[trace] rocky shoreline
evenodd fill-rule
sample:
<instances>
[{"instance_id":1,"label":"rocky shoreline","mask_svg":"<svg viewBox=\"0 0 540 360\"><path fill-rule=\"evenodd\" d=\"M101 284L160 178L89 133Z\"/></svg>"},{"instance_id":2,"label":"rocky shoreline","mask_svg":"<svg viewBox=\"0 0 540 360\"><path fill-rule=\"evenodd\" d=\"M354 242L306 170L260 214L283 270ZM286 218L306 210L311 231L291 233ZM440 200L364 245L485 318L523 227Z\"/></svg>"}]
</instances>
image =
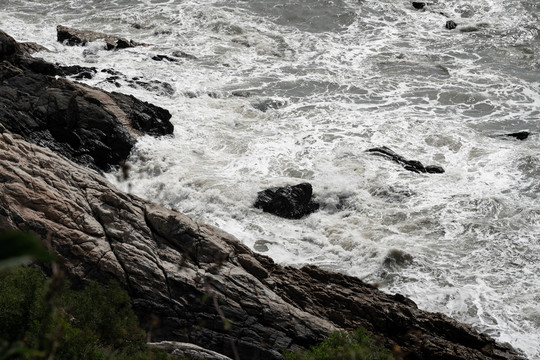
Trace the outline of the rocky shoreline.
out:
<instances>
[{"instance_id":1,"label":"rocky shoreline","mask_svg":"<svg viewBox=\"0 0 540 360\"><path fill-rule=\"evenodd\" d=\"M515 350L441 314L422 311L410 300L399 294L389 295L356 278L325 271L311 265L299 269L275 264L270 258L253 252L232 236L214 227L194 221L187 216L118 190L99 173L125 160L139 135L144 134L158 136L172 134L169 111L119 93L110 93L62 78L62 68L31 57L25 48L0 30L0 230L20 230L34 232L50 245L66 272L74 282L115 279L129 291L134 307L153 344L192 356L203 353L207 358L280 359L283 350L313 345L334 330L352 330L362 325L383 345L392 350L397 358L412 359L523 359Z\"/></svg>"}]
</instances>

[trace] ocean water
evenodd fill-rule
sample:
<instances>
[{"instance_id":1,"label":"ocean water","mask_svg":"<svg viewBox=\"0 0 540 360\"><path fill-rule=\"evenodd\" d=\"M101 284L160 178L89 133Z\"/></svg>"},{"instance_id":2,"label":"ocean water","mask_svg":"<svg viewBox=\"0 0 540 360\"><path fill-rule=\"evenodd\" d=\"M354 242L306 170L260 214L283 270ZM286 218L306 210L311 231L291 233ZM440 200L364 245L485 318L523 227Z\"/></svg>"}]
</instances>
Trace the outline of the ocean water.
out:
<instances>
[{"instance_id":1,"label":"ocean water","mask_svg":"<svg viewBox=\"0 0 540 360\"><path fill-rule=\"evenodd\" d=\"M540 360L540 4L535 0L432 1L423 11L414 9L410 1L398 0L220 0L0 0L0 27L20 41L36 41L52 51L37 54L49 61L97 67L97 76L83 82L111 91L125 92L170 110L175 128L174 137L160 138L142 137L130 158L130 178L122 179L115 173L107 175L118 187L224 229L249 246L283 264L298 266L312 264L359 277L387 292L405 294L426 310L445 313L521 350L530 358ZM292 184L311 182L321 210L300 220L285 220L252 208L258 190ZM70 48L55 41L57 24L120 35L150 46L108 52L101 42ZM445 168L445 174L416 174L364 150L385 145L405 157ZM172 56L177 50L191 55L175 62L151 60L156 54ZM497 135L527 130L533 134L524 142ZM113 68L121 74L115 85L107 80L111 75L100 70ZM447 31L444 23L452 18L459 28ZM126 81L135 77L153 86L142 86Z\"/></svg>"}]
</instances>

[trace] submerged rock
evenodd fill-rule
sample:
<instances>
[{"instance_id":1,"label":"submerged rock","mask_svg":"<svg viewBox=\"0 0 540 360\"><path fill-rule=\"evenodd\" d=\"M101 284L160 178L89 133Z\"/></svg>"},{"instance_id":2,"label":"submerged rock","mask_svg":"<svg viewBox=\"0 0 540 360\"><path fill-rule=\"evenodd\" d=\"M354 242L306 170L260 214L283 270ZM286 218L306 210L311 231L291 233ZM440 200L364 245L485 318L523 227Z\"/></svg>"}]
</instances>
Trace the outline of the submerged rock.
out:
<instances>
[{"instance_id":1,"label":"submerged rock","mask_svg":"<svg viewBox=\"0 0 540 360\"><path fill-rule=\"evenodd\" d=\"M400 155L399 155L384 145L383 147L371 148L366 151L374 154L385 157L399 164L407 170L418 173L443 173L446 171L441 167L436 165L432 165L424 166L420 161L414 160L409 160Z\"/></svg>"},{"instance_id":2,"label":"submerged rock","mask_svg":"<svg viewBox=\"0 0 540 360\"><path fill-rule=\"evenodd\" d=\"M292 186L278 187L272 188L259 192L254 206L261 209L265 212L268 212L281 217L291 219L299 219L314 212L319 209L319 204L312 200L312 186L307 182Z\"/></svg>"},{"instance_id":3,"label":"submerged rock","mask_svg":"<svg viewBox=\"0 0 540 360\"><path fill-rule=\"evenodd\" d=\"M425 2L412 2L412 6L416 9L425 9L423 8L427 5L426 4Z\"/></svg>"}]
</instances>

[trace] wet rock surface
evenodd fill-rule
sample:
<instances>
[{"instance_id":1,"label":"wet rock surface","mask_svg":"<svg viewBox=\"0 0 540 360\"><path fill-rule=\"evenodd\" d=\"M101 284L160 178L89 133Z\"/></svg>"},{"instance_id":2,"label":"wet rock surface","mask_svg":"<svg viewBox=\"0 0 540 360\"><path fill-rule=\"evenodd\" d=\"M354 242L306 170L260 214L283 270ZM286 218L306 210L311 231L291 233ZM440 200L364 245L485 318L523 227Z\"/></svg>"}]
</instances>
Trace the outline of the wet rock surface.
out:
<instances>
[{"instance_id":1,"label":"wet rock surface","mask_svg":"<svg viewBox=\"0 0 540 360\"><path fill-rule=\"evenodd\" d=\"M37 144L48 147L74 161L96 169L106 170L127 158L138 136L145 134L157 136L171 134L174 126L169 122L171 116L168 111L130 96L118 93L110 93L62 78L56 77L69 74L81 74L82 77L91 76L96 72L95 68L85 68L77 66L61 67L27 56L14 40L4 33L0 33L1 58L0 69L0 122L8 129Z\"/></svg>"},{"instance_id":2,"label":"wet rock surface","mask_svg":"<svg viewBox=\"0 0 540 360\"><path fill-rule=\"evenodd\" d=\"M498 136L502 137L508 137L513 138L519 140L526 140L532 134L528 131L524 130L525 131L520 131L512 133L504 134Z\"/></svg>"},{"instance_id":3,"label":"wet rock surface","mask_svg":"<svg viewBox=\"0 0 540 360\"><path fill-rule=\"evenodd\" d=\"M261 209L265 212L268 212L281 217L291 219L299 219L312 213L319 209L319 204L312 200L312 196L313 192L311 184L307 183L297 184L299 185L272 188L259 192L254 206Z\"/></svg>"},{"instance_id":4,"label":"wet rock surface","mask_svg":"<svg viewBox=\"0 0 540 360\"><path fill-rule=\"evenodd\" d=\"M443 168L439 166L435 165L430 165L424 166L420 161L414 160L409 160L400 155L399 155L387 147L383 146L384 147L371 148L366 151L375 155L381 156L391 160L397 163L403 167L407 170L418 173L443 173L445 172Z\"/></svg>"}]
</instances>

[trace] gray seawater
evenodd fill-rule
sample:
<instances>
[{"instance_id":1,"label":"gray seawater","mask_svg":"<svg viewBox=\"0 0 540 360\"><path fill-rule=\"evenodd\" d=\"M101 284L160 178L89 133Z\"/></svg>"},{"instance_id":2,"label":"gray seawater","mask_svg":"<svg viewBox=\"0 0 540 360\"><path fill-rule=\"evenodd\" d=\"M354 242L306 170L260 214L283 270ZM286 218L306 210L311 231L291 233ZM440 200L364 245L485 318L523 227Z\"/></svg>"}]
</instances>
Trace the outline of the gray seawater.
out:
<instances>
[{"instance_id":1,"label":"gray seawater","mask_svg":"<svg viewBox=\"0 0 540 360\"><path fill-rule=\"evenodd\" d=\"M225 229L252 248L288 265L315 264L378 284L382 290L411 297L421 308L450 315L520 349L531 359L540 359L540 160L539 155L540 109L540 4L534 0L435 1L424 11L415 10L407 0L319 0L115 0L0 0L0 27L20 41L37 41L52 50L38 55L56 62L116 69L128 77L168 83L147 89L119 80L120 88L106 81L108 74L100 73L87 83L109 90L126 92L171 110L175 127L174 138L142 138L130 159L131 171L128 181L109 175L117 186ZM309 181L323 209L299 221L282 220L251 207L259 189ZM67 47L56 42L56 24L122 35L152 46L112 52L104 51L102 42L85 47ZM375 146L387 146L405 157L445 167L446 174L416 174L364 151ZM197 57L173 62L151 60L154 54L170 55L179 50ZM496 135L524 130L534 133L524 142ZM456 30L444 29L448 18L460 24Z\"/></svg>"}]
</instances>

